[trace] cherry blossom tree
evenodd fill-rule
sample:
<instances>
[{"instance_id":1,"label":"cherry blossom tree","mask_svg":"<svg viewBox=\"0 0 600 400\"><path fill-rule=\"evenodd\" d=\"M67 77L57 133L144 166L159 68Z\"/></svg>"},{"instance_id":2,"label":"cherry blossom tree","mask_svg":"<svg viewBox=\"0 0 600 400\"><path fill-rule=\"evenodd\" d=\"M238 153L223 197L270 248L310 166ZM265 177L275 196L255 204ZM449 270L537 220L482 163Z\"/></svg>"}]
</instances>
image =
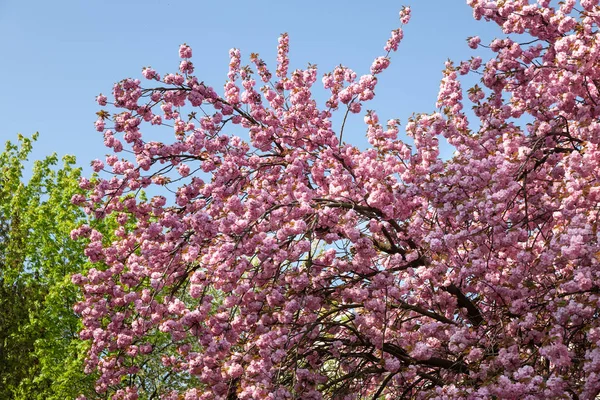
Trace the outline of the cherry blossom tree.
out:
<instances>
[{"instance_id":1,"label":"cherry blossom tree","mask_svg":"<svg viewBox=\"0 0 600 400\"><path fill-rule=\"evenodd\" d=\"M76 195L73 200L96 218L115 217L120 224L111 242L90 225L80 226L72 235L90 240L85 253L98 267L72 279L84 292L84 300L75 307L85 325L79 337L92 342L86 369L100 373L96 389L116 399L324 399L491 399L593 399L600 393L600 254L598 226L600 194L600 45L597 40L600 11L597 0L560 2L515 0L495 1L469 0L476 18L499 24L508 36L489 43L493 56L485 62L479 57L445 66L435 113L414 116L403 128L410 139L401 140L399 120L380 121L377 112L365 109L402 38L402 28L395 29L368 74L360 76L343 65L320 78L328 99L321 105L312 94L319 77L315 65L289 72L288 35L280 36L275 71L254 53L243 67L239 50L231 49L228 79L221 93L194 75L191 47L181 45L179 72L162 75L150 68L143 69L144 82L128 78L114 85L111 102L100 94L98 104L112 107L112 114L103 108L96 123L112 153L92 166L103 178L80 181L88 196ZM363 113L370 148L362 150L344 140L343 130L348 113ZM449 161L439 157L439 140L445 140L457 150ZM480 76L479 84L462 91L462 76ZM473 50L482 45L477 36L467 39ZM153 127L164 127L159 140L152 140ZM402 25L409 21L410 9L400 11ZM157 194L146 200L138 196L140 190Z\"/></svg>"}]
</instances>

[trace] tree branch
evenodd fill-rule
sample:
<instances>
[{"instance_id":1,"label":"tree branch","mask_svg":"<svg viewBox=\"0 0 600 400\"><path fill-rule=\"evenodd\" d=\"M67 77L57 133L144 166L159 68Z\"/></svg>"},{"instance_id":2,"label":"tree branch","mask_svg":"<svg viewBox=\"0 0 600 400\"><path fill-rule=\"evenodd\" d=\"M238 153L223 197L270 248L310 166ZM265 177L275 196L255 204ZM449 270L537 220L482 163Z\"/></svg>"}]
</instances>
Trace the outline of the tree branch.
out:
<instances>
[{"instance_id":1,"label":"tree branch","mask_svg":"<svg viewBox=\"0 0 600 400\"><path fill-rule=\"evenodd\" d=\"M452 284L442 289L453 295L457 298L457 302L458 306L467 310L467 316L470 322L475 326L481 325L484 321L484 319L478 308L468 299L456 285Z\"/></svg>"}]
</instances>

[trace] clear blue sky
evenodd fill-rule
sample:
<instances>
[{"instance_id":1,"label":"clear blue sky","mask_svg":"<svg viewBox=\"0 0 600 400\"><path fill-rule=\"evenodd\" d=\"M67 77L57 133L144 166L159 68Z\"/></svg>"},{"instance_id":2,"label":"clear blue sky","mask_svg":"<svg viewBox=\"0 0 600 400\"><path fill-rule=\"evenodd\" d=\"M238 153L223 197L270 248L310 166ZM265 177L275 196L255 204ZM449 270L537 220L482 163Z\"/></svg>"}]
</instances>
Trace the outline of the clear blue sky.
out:
<instances>
[{"instance_id":1,"label":"clear blue sky","mask_svg":"<svg viewBox=\"0 0 600 400\"><path fill-rule=\"evenodd\" d=\"M105 155L101 134L95 131L93 124L99 107L94 100L98 93L110 94L113 83L127 77L141 77L142 66L153 66L159 73L174 72L178 65L178 46L185 42L192 45L197 76L220 91L226 78L229 48L240 47L243 57L257 51L270 67L275 65L277 38L282 31L290 34L291 68L305 67L308 62L319 65L320 74L328 71L342 63L359 73L367 73L373 58L383 54L382 48L391 30L398 26L398 13L403 3L413 8L413 19L405 29L405 38L392 60L392 66L381 76L375 100L366 107L377 110L381 119L400 118L403 124L413 112L433 112L445 59L462 60L478 54L466 46L467 36L480 35L484 42L501 34L500 29L490 23L474 20L470 9L463 0L418 0L369 2L362 0L330 1L325 0L281 1L193 1L61 0L57 1L25 0L0 0L0 71L2 90L0 97L0 142L15 140L18 132L28 136L39 130L40 136L33 158L39 158L48 153L74 154L87 173L90 161ZM351 122L353 127L347 140L360 143L364 128L361 115Z\"/></svg>"}]
</instances>

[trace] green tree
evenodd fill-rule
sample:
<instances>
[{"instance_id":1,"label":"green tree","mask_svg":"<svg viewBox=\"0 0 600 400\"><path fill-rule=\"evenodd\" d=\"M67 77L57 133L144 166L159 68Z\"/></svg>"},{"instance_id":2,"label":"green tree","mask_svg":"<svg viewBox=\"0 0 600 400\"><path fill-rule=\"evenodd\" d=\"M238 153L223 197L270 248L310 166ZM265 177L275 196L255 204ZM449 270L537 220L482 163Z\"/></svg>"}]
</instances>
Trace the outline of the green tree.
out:
<instances>
[{"instance_id":1,"label":"green tree","mask_svg":"<svg viewBox=\"0 0 600 400\"><path fill-rule=\"evenodd\" d=\"M86 270L86 259L83 253L83 243L70 240L70 231L87 218L80 209L71 204L71 196L81 192L78 185L81 170L75 166L75 157L64 156L60 167L58 157L54 154L34 163L30 178L25 182L23 174L37 134L30 138L19 136L17 145L8 141L0 157L0 311L0 399L68 399L93 392L95 376L84 374L83 361L87 346L78 339L79 321L72 307L79 297L78 290L70 282L70 275Z\"/></svg>"}]
</instances>

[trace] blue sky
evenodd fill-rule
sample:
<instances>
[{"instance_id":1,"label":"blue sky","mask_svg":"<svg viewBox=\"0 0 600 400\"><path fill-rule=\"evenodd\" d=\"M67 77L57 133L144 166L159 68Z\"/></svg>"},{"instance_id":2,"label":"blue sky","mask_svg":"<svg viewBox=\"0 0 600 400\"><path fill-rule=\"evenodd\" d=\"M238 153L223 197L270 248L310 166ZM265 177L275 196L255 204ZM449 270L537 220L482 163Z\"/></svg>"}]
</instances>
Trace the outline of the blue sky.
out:
<instances>
[{"instance_id":1,"label":"blue sky","mask_svg":"<svg viewBox=\"0 0 600 400\"><path fill-rule=\"evenodd\" d=\"M141 78L142 66L151 66L163 75L176 70L178 65L178 46L185 42L192 46L197 76L220 91L226 78L229 48L240 48L243 58L256 51L274 69L277 39L282 31L290 34L291 69L305 67L308 62L318 65L321 74L342 63L360 74L367 73L372 60L383 53L383 47L390 31L398 26L398 12L403 4L412 6L413 14L411 22L405 29L405 38L393 58L391 67L381 75L375 99L365 107L377 110L381 119L400 118L404 124L412 112L433 112L445 59L462 60L481 53L468 49L465 38L479 34L485 42L502 34L496 25L473 19L470 7L462 0L428 0L367 2L356 0L337 1L313 0L275 2L266 0L218 2L198 1L121 0L87 1L62 0L54 1L0 0L0 73L3 89L0 98L0 142L15 140L18 132L28 136L37 131L41 133L32 158L40 158L53 152L76 155L79 163L89 175L89 162L106 154L101 134L94 129L95 114L100 108L93 99L101 92L110 94L113 83L127 77ZM364 131L361 115L349 121L351 128L344 133L345 140L361 145ZM165 134L171 135L170 128L165 128Z\"/></svg>"}]
</instances>

